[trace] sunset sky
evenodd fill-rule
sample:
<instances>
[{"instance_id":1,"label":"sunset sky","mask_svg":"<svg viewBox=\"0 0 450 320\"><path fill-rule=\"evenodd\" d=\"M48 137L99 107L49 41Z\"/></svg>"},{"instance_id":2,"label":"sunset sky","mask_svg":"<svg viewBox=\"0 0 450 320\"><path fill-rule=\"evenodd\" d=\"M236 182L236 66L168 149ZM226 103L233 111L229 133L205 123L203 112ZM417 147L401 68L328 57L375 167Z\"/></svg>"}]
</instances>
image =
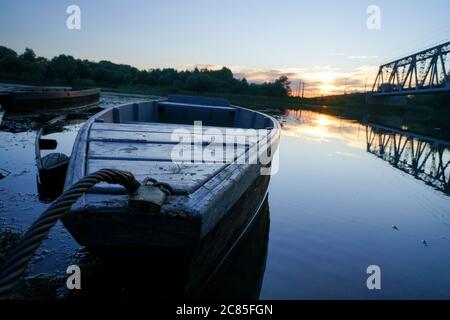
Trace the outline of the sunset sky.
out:
<instances>
[{"instance_id":1,"label":"sunset sky","mask_svg":"<svg viewBox=\"0 0 450 320\"><path fill-rule=\"evenodd\" d=\"M0 2L0 44L21 52L27 47L33 48L38 55L50 58L62 53L97 61L104 60L133 65L141 69L172 67L179 69L202 67L218 68L224 66L231 68L237 78L245 77L252 82L270 81L285 73L290 79L295 92L300 78L306 82L306 96L364 90L365 82L370 88L379 64L450 39L450 2L446 0L389 0L302 1L298 0L266 1L262 0L231 0L223 1L209 0L123 1L51 0L31 1L17 0ZM81 30L69 30L66 26L66 8L73 3L81 8ZM366 11L370 5L379 6L381 15L381 27L378 31L369 29L366 24L369 15Z\"/></svg>"}]
</instances>

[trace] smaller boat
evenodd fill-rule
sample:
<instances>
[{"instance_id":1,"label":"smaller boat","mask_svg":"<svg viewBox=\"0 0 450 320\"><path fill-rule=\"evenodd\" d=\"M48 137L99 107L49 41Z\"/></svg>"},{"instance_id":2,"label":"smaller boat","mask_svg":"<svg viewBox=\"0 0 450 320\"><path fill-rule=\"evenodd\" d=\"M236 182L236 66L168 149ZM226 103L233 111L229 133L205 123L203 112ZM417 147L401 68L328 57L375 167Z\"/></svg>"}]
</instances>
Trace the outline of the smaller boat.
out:
<instances>
[{"instance_id":1,"label":"smaller boat","mask_svg":"<svg viewBox=\"0 0 450 320\"><path fill-rule=\"evenodd\" d=\"M67 115L62 115L47 122L46 126L39 129L36 136L35 145L36 164L38 173L37 178L38 191L41 199L44 200L55 200L62 192L68 165L70 160L68 156L62 153L50 153L42 157L41 150L55 150L57 147L57 141L53 139L46 139L42 137L46 134L51 133L51 128L60 122L66 120Z\"/></svg>"},{"instance_id":2,"label":"smaller boat","mask_svg":"<svg viewBox=\"0 0 450 320\"><path fill-rule=\"evenodd\" d=\"M75 109L91 106L99 102L100 93L100 89L73 90L71 87L31 87L10 88L0 92L0 102L2 109L10 113L32 113L46 111L53 111Z\"/></svg>"}]
</instances>

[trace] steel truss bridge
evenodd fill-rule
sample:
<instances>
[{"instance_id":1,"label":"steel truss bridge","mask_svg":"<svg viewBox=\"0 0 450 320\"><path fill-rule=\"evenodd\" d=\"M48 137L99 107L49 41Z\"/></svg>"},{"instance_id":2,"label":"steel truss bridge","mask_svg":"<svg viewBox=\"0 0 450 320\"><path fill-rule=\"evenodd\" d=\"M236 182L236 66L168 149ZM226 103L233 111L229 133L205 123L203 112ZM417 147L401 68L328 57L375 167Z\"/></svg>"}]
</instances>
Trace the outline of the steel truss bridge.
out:
<instances>
[{"instance_id":1,"label":"steel truss bridge","mask_svg":"<svg viewBox=\"0 0 450 320\"><path fill-rule=\"evenodd\" d=\"M379 67L379 70L372 88L372 96L382 96L405 95L446 91L450 91L450 41L437 46L385 64Z\"/></svg>"},{"instance_id":2,"label":"steel truss bridge","mask_svg":"<svg viewBox=\"0 0 450 320\"><path fill-rule=\"evenodd\" d=\"M388 162L393 166L442 191L446 194L450 196L450 143L445 141L410 133L405 132L373 124L368 124L366 128L367 151Z\"/></svg>"}]
</instances>

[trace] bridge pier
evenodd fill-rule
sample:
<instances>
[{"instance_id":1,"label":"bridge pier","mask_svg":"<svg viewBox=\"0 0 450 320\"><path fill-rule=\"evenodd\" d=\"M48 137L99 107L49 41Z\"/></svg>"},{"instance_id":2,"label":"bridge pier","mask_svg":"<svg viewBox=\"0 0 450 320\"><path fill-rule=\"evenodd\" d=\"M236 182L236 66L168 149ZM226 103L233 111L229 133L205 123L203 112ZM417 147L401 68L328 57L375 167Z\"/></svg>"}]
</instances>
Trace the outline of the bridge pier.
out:
<instances>
[{"instance_id":1,"label":"bridge pier","mask_svg":"<svg viewBox=\"0 0 450 320\"><path fill-rule=\"evenodd\" d=\"M370 93L369 92L366 96L366 103L369 105L391 106L405 106L407 105L407 101L406 96L402 95L388 96L375 96Z\"/></svg>"}]
</instances>

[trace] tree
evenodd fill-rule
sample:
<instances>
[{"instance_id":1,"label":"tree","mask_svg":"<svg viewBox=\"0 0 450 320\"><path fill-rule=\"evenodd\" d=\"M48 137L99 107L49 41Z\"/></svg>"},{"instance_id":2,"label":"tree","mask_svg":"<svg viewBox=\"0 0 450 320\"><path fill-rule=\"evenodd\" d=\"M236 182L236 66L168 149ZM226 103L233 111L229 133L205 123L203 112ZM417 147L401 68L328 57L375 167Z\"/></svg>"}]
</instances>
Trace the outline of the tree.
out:
<instances>
[{"instance_id":1,"label":"tree","mask_svg":"<svg viewBox=\"0 0 450 320\"><path fill-rule=\"evenodd\" d=\"M28 48L26 48L23 54L19 56L19 58L27 62L35 62L36 58L36 55L32 49Z\"/></svg>"},{"instance_id":2,"label":"tree","mask_svg":"<svg viewBox=\"0 0 450 320\"><path fill-rule=\"evenodd\" d=\"M288 96L291 92L290 83L287 76L284 75L275 81L275 84L277 84L281 86L284 91L284 96Z\"/></svg>"},{"instance_id":3,"label":"tree","mask_svg":"<svg viewBox=\"0 0 450 320\"><path fill-rule=\"evenodd\" d=\"M77 62L72 56L66 55L60 55L51 59L47 67L47 77L53 80L58 81L64 81L68 84L72 84L72 81L78 77L78 72Z\"/></svg>"},{"instance_id":4,"label":"tree","mask_svg":"<svg viewBox=\"0 0 450 320\"><path fill-rule=\"evenodd\" d=\"M129 65L117 64L104 60L99 62L77 59L69 55L62 54L51 59L50 61L42 57L37 57L32 49L27 48L19 57L16 52L6 47L0 46L0 74L3 79L20 80L26 82L37 82L54 83L60 85L70 85L91 86L98 85L112 87L117 86L138 84L152 86L165 86L164 90L168 92L192 91L197 92L217 92L286 97L290 92L290 83L287 77L283 76L272 82L267 82L260 84L250 83L244 78L240 80L234 78L233 72L227 66L217 70L203 69L186 70L180 71L172 68L158 69L151 69L147 71L142 71Z\"/></svg>"},{"instance_id":5,"label":"tree","mask_svg":"<svg viewBox=\"0 0 450 320\"><path fill-rule=\"evenodd\" d=\"M17 57L17 53L13 50L9 48L2 46L0 46L0 60L5 58L8 57Z\"/></svg>"},{"instance_id":6,"label":"tree","mask_svg":"<svg viewBox=\"0 0 450 320\"><path fill-rule=\"evenodd\" d=\"M216 82L214 78L205 73L195 73L188 78L186 82L185 89L194 91L199 92L205 92L213 90L215 88L215 84Z\"/></svg>"}]
</instances>

